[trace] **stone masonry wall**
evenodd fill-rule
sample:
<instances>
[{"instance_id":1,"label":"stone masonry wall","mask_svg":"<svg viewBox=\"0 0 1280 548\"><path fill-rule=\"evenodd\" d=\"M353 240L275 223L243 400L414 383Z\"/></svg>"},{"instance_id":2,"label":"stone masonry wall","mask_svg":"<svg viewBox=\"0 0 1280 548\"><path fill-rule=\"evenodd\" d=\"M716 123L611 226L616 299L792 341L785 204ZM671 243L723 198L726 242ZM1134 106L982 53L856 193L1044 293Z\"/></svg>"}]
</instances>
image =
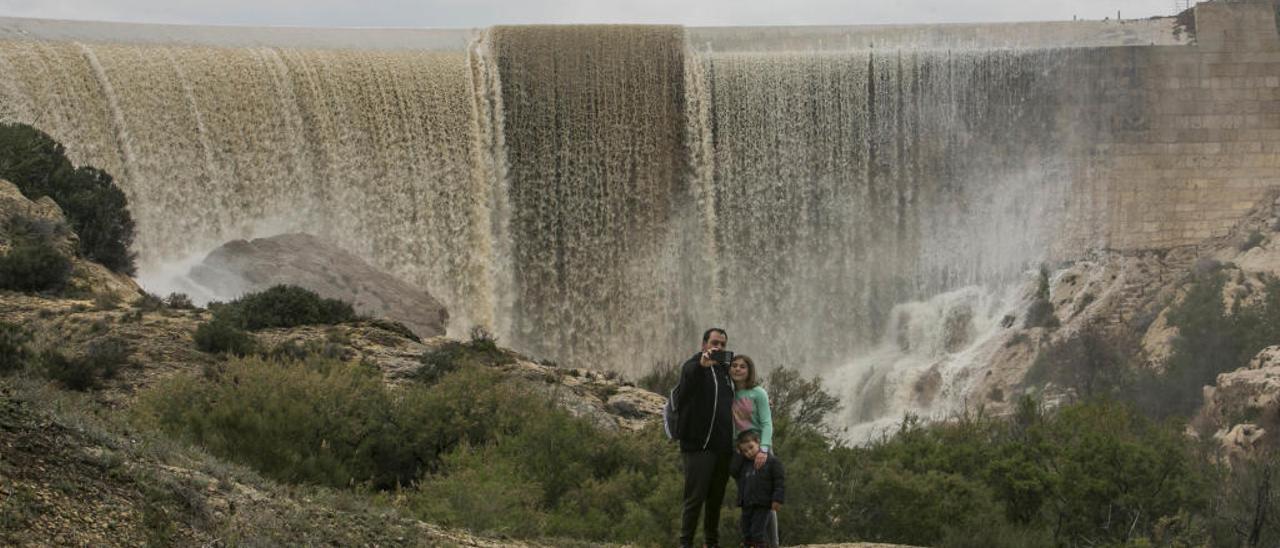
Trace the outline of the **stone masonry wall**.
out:
<instances>
[{"instance_id":1,"label":"stone masonry wall","mask_svg":"<svg viewBox=\"0 0 1280 548\"><path fill-rule=\"evenodd\" d=\"M1272 2L1203 2L1194 9L1195 45L1114 48L1107 53L1115 60L1103 94L1103 104L1081 117L1097 121L1100 130L1079 151L1082 170L1068 210L1065 256L1098 247L1127 250L1175 247L1226 234L1273 187L1280 185L1280 35Z\"/></svg>"}]
</instances>

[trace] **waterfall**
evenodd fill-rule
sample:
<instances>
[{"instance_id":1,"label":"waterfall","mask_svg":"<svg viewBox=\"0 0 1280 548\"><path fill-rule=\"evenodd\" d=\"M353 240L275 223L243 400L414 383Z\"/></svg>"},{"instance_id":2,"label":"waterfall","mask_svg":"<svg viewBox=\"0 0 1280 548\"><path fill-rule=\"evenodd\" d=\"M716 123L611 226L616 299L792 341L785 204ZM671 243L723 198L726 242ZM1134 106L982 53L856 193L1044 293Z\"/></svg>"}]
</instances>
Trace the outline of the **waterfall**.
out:
<instances>
[{"instance_id":1,"label":"waterfall","mask_svg":"<svg viewBox=\"0 0 1280 548\"><path fill-rule=\"evenodd\" d=\"M378 51L10 41L0 43L0 66L13 68L0 75L0 104L8 119L36 125L64 143L74 161L95 165L115 174L128 195L138 227L137 248L143 273L195 253L204 253L230 239L294 231L314 232L442 298L462 325L492 321L494 303L490 262L489 181L473 177L478 160L472 78L465 52Z\"/></svg>"},{"instance_id":2,"label":"waterfall","mask_svg":"<svg viewBox=\"0 0 1280 548\"><path fill-rule=\"evenodd\" d=\"M1082 145L1108 114L1090 106L1106 91L1092 84L1106 70L1119 70L1105 49L1034 48L1025 34L1006 32L1019 49L971 45L981 35L954 29L943 45L917 46L919 31L887 49L882 28L873 42L827 28L808 37L766 28L770 46L751 47L750 30L692 31L672 26L538 26L486 28L464 46L453 32L438 39L446 48L275 46L200 33L198 42L28 39L0 35L0 119L34 124L66 144L71 158L117 174L138 225L137 247L143 272L157 271L233 239L296 231L312 232L431 292L449 307L455 337L475 324L491 327L505 344L547 360L637 374L693 352L704 327L726 327L733 350L753 355L765 369L784 365L821 373L863 401L849 420L861 423L902 409L894 389L928 364L967 354L991 333L994 304L973 315L975 335L924 354L895 345L905 317L914 314L923 340L941 335L925 308L1005 294L1054 247L1082 168ZM783 47L800 37L822 46L805 49ZM717 50L715 36L740 50Z\"/></svg>"}]
</instances>

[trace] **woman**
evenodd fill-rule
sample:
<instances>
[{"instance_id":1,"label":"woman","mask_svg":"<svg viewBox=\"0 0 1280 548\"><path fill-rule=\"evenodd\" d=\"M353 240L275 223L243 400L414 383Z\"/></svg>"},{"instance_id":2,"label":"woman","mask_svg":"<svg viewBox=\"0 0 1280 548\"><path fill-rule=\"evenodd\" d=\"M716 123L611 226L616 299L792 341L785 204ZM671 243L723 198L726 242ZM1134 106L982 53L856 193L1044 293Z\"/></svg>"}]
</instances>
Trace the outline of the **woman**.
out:
<instances>
[{"instance_id":1,"label":"woman","mask_svg":"<svg viewBox=\"0 0 1280 548\"><path fill-rule=\"evenodd\" d=\"M767 453L772 450L772 440L773 428L767 393L761 385L754 362L748 355L736 355L730 365L729 374L735 385L735 397L732 408L735 428L735 437L743 431L750 429L756 431L760 437L761 454L756 457L756 467L762 467L767 457Z\"/></svg>"},{"instance_id":2,"label":"woman","mask_svg":"<svg viewBox=\"0 0 1280 548\"><path fill-rule=\"evenodd\" d=\"M730 364L729 374L735 386L735 398L732 405L735 440L742 431L753 430L758 433L760 449L754 459L754 466L758 470L764 466L772 449L773 426L767 393L760 383L756 367L753 360L748 356L739 354L735 356ZM777 520L776 512L771 515L768 530L768 545L772 547L778 546ZM734 455L735 463L742 458L736 451ZM738 469L735 465L730 469Z\"/></svg>"}]
</instances>

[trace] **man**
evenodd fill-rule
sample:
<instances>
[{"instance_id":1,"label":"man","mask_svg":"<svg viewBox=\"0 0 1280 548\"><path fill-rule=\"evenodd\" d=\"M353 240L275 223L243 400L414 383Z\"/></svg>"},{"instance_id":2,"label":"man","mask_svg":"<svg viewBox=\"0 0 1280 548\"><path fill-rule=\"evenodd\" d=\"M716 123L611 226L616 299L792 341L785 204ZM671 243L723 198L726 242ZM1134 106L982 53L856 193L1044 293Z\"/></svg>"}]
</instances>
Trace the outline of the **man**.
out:
<instances>
[{"instance_id":1,"label":"man","mask_svg":"<svg viewBox=\"0 0 1280 548\"><path fill-rule=\"evenodd\" d=\"M703 333L701 350L682 365L679 383L673 394L680 412L679 438L685 478L680 543L681 547L691 547L699 516L705 506L704 537L708 547L717 547L719 538L719 517L728 478L733 446L732 402L734 397L733 385L728 373L728 365L713 359L713 353L723 351L727 345L727 333L721 328L712 328Z\"/></svg>"}]
</instances>

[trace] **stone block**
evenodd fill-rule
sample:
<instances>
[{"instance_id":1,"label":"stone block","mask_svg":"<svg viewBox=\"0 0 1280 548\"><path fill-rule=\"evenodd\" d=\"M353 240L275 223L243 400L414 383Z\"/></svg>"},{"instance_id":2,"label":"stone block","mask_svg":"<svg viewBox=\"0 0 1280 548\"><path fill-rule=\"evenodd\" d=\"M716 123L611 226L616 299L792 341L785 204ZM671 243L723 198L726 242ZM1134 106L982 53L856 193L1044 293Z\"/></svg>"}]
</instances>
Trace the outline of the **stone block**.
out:
<instances>
[{"instance_id":1,"label":"stone block","mask_svg":"<svg viewBox=\"0 0 1280 548\"><path fill-rule=\"evenodd\" d=\"M1253 142L1235 142L1222 144L1218 144L1222 152L1230 154L1249 154L1264 153L1263 143L1255 141Z\"/></svg>"}]
</instances>

